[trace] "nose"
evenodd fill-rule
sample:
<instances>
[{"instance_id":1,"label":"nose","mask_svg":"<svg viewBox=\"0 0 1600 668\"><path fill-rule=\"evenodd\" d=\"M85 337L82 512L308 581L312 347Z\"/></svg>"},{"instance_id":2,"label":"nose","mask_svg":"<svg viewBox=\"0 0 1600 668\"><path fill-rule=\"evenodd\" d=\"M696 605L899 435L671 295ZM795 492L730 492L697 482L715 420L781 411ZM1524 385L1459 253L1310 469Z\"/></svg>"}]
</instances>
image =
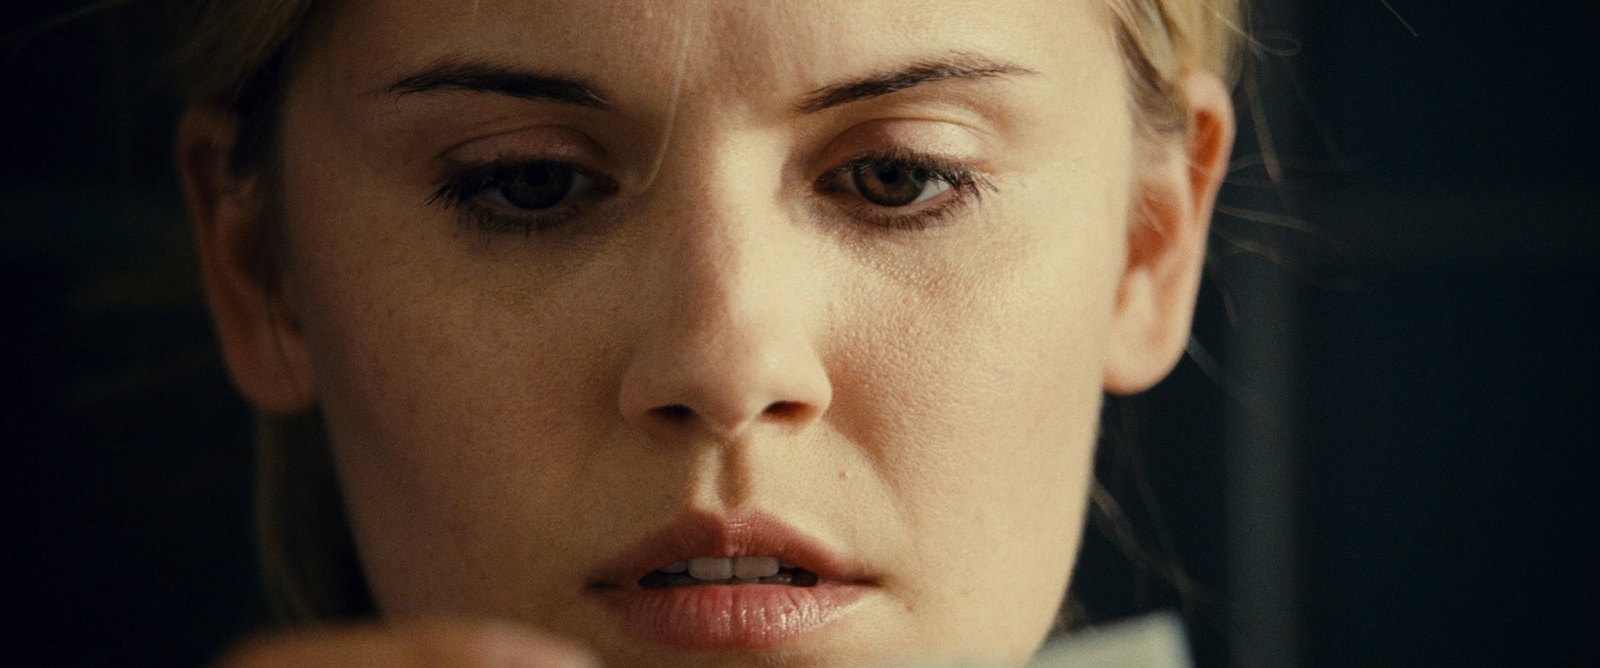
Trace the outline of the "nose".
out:
<instances>
[{"instance_id":1,"label":"nose","mask_svg":"<svg viewBox=\"0 0 1600 668\"><path fill-rule=\"evenodd\" d=\"M625 417L657 442L675 442L700 435L731 442L761 427L799 429L820 418L833 398L829 376L816 347L816 335L824 317L819 277L809 268L802 231L783 221L781 212L729 206L727 193L697 197L697 213L664 223L663 243L640 264L647 272L640 280L649 314L622 379L618 404Z\"/></svg>"}]
</instances>

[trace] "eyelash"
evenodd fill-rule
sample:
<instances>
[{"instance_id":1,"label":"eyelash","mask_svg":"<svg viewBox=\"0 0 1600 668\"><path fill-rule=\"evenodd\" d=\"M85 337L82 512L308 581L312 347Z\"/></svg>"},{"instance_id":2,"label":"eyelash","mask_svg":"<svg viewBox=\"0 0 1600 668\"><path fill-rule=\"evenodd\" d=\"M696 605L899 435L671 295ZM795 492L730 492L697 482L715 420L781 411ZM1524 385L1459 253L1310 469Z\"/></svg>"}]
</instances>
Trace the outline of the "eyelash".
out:
<instances>
[{"instance_id":1,"label":"eyelash","mask_svg":"<svg viewBox=\"0 0 1600 668\"><path fill-rule=\"evenodd\" d=\"M522 161L502 159L481 164L455 164L447 166L445 179L424 204L436 204L460 214L463 224L489 235L521 231L524 236L553 231L583 212L585 202L574 200L594 200L614 192L617 187L614 181L571 163L549 160ZM588 180L587 192L566 196L548 209L513 213L498 209L481 201L485 194L505 187L508 180L516 176L515 172L542 167L553 167L570 171L573 177Z\"/></svg>"},{"instance_id":2,"label":"eyelash","mask_svg":"<svg viewBox=\"0 0 1600 668\"><path fill-rule=\"evenodd\" d=\"M447 165L445 178L425 203L457 212L465 225L488 235L519 232L526 236L553 231L582 214L588 204L617 190L616 182L571 163L547 160L520 161L503 159L485 163ZM932 228L981 199L984 193L998 190L977 170L954 162L905 150L893 150L859 155L820 175L813 186L825 194L850 197L854 215L872 227L902 231L917 231ZM853 183L854 176L867 169L888 166L912 170L938 181L947 184L948 198L942 192L933 196L940 202L911 213L895 213L902 209L918 207L919 201L899 207L887 207L869 202ZM553 206L535 211L524 210L513 213L482 201L486 194L502 190L519 171L546 167L568 170L573 178L588 182L581 191L577 184Z\"/></svg>"}]
</instances>

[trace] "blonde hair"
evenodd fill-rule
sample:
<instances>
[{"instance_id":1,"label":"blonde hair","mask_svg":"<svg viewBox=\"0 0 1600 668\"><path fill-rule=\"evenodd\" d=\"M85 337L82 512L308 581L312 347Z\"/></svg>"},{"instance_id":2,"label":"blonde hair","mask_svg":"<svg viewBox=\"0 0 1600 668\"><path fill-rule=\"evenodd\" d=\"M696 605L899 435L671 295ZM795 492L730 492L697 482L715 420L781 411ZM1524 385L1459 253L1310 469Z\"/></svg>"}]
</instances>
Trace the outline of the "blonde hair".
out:
<instances>
[{"instance_id":1,"label":"blonde hair","mask_svg":"<svg viewBox=\"0 0 1600 668\"><path fill-rule=\"evenodd\" d=\"M363 616L374 612L357 559L318 412L295 416L258 415L256 505L258 552L268 597L277 616L287 624ZM190 104L224 107L239 115L241 132L231 158L236 171L249 172L269 166L280 97L296 41L314 8L311 0L197 0L185 18L187 41L172 57L181 93ZM1188 105L1178 81L1188 69L1212 71L1231 85L1237 77L1241 36L1241 0L1104 0L1114 23L1131 90L1129 104L1141 128L1150 136L1163 137L1188 133Z\"/></svg>"},{"instance_id":2,"label":"blonde hair","mask_svg":"<svg viewBox=\"0 0 1600 668\"><path fill-rule=\"evenodd\" d=\"M1215 72L1231 88L1239 73L1238 46L1244 33L1240 23L1242 0L1103 0L1115 20L1117 44L1122 50L1135 118L1146 131L1159 136L1188 133L1188 104L1178 83L1185 70L1194 69Z\"/></svg>"}]
</instances>

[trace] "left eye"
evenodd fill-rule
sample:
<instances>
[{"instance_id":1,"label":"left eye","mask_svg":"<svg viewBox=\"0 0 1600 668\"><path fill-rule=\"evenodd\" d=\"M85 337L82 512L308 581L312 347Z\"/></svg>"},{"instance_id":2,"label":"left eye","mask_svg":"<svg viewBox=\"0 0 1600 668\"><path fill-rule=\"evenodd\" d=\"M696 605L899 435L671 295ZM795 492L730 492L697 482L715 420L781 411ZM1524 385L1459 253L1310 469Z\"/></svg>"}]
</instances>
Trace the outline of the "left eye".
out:
<instances>
[{"instance_id":1,"label":"left eye","mask_svg":"<svg viewBox=\"0 0 1600 668\"><path fill-rule=\"evenodd\" d=\"M853 189L869 202L878 206L896 208L924 202L950 189L952 184L945 178L924 167L897 161L875 161L851 166L848 171Z\"/></svg>"}]
</instances>

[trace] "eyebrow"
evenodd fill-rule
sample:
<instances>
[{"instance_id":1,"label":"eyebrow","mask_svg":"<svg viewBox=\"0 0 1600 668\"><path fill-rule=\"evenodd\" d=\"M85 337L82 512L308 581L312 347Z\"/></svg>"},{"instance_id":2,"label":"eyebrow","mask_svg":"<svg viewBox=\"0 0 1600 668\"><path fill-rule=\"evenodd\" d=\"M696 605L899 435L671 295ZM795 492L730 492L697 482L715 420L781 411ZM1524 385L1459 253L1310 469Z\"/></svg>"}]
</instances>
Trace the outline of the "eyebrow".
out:
<instances>
[{"instance_id":1,"label":"eyebrow","mask_svg":"<svg viewBox=\"0 0 1600 668\"><path fill-rule=\"evenodd\" d=\"M810 114L847 104L883 96L909 88L953 79L972 80L995 78L1006 78L1019 75L1037 75L1036 71L1017 65L968 54L957 54L946 59L919 61L893 71L869 76L823 87L808 94L795 107L799 113Z\"/></svg>"},{"instance_id":2,"label":"eyebrow","mask_svg":"<svg viewBox=\"0 0 1600 668\"><path fill-rule=\"evenodd\" d=\"M527 100L554 102L588 108L605 109L609 107L608 98L600 88L583 80L567 76L528 71L488 62L443 61L399 79L380 90L387 93L399 96L445 90L457 90L496 94Z\"/></svg>"},{"instance_id":3,"label":"eyebrow","mask_svg":"<svg viewBox=\"0 0 1600 668\"><path fill-rule=\"evenodd\" d=\"M603 110L609 108L608 96L594 84L569 76L532 72L490 62L443 61L401 78L382 88L383 92L398 96L446 90L453 90L497 94L521 99L553 102ZM1033 70L1018 65L967 54L958 54L945 59L919 61L889 72L872 75L822 87L806 95L795 107L797 112L807 114L878 97L914 87L952 79L973 80L1038 74Z\"/></svg>"}]
</instances>

